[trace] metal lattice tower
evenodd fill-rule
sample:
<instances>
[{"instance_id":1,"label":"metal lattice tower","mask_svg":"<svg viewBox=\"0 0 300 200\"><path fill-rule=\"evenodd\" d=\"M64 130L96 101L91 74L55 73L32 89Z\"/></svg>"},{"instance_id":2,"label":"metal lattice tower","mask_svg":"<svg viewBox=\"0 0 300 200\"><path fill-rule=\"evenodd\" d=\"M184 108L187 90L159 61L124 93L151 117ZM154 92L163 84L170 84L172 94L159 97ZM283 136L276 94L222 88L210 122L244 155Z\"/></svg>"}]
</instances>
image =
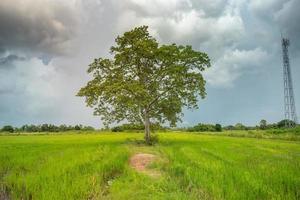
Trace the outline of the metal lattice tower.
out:
<instances>
[{"instance_id":1,"label":"metal lattice tower","mask_svg":"<svg viewBox=\"0 0 300 200\"><path fill-rule=\"evenodd\" d=\"M294 95L293 88L291 72L289 58L288 51L288 47L290 43L289 39L283 38L282 37L282 41L283 61L283 68L284 88L284 107L286 123L285 126L288 127L292 127L293 125L291 121L294 121L297 125L298 121L296 111Z\"/></svg>"}]
</instances>

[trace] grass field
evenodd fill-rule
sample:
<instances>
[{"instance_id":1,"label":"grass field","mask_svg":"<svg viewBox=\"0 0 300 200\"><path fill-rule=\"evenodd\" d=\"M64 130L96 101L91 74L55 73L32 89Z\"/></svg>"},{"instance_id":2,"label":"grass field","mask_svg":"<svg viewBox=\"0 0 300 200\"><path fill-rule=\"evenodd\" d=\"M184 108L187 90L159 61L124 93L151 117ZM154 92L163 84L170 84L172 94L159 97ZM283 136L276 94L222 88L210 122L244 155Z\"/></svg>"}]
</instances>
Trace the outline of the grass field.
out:
<instances>
[{"instance_id":1,"label":"grass field","mask_svg":"<svg viewBox=\"0 0 300 200\"><path fill-rule=\"evenodd\" d=\"M136 144L133 139L142 139L142 134L135 133L109 134L97 134L40 135L14 136L0 136L0 198L17 199L59 200L74 199L185 199L300 199L300 142L296 141L249 138L179 133L159 133L160 143L151 147ZM129 157L138 152L155 154L159 159L148 167L159 172L161 176L153 177L137 172L129 166Z\"/></svg>"}]
</instances>

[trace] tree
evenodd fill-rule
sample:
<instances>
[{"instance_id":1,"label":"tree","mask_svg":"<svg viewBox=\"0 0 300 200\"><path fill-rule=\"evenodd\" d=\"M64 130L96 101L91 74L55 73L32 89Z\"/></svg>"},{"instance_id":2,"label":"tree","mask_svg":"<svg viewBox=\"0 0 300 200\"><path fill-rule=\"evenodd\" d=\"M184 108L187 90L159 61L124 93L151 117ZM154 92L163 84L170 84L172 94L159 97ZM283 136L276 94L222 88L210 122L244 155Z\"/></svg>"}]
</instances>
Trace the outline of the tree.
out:
<instances>
[{"instance_id":1,"label":"tree","mask_svg":"<svg viewBox=\"0 0 300 200\"><path fill-rule=\"evenodd\" d=\"M208 131L216 131L215 126L216 125L208 124L198 123L198 124L194 126L187 129L187 131L192 132Z\"/></svg>"},{"instance_id":2,"label":"tree","mask_svg":"<svg viewBox=\"0 0 300 200\"><path fill-rule=\"evenodd\" d=\"M221 124L217 124L215 125L215 129L217 132L221 132L222 131L222 127Z\"/></svg>"},{"instance_id":3,"label":"tree","mask_svg":"<svg viewBox=\"0 0 300 200\"><path fill-rule=\"evenodd\" d=\"M227 130L234 130L236 128L232 125L227 125L229 126L225 126L224 129Z\"/></svg>"},{"instance_id":4,"label":"tree","mask_svg":"<svg viewBox=\"0 0 300 200\"><path fill-rule=\"evenodd\" d=\"M235 129L238 130L245 130L246 128L242 123L238 123L235 125Z\"/></svg>"},{"instance_id":5,"label":"tree","mask_svg":"<svg viewBox=\"0 0 300 200\"><path fill-rule=\"evenodd\" d=\"M264 119L262 119L259 124L261 130L262 128L263 130L267 128L267 121Z\"/></svg>"},{"instance_id":6,"label":"tree","mask_svg":"<svg viewBox=\"0 0 300 200\"><path fill-rule=\"evenodd\" d=\"M286 119L279 121L277 124L278 128L288 128L290 126L291 127L295 127L296 125L297 124L293 121L288 119Z\"/></svg>"},{"instance_id":7,"label":"tree","mask_svg":"<svg viewBox=\"0 0 300 200\"><path fill-rule=\"evenodd\" d=\"M6 132L14 133L12 132L14 132L14 128L12 126L8 125L4 126L3 127L1 130L1 131Z\"/></svg>"},{"instance_id":8,"label":"tree","mask_svg":"<svg viewBox=\"0 0 300 200\"><path fill-rule=\"evenodd\" d=\"M198 95L202 98L206 97L205 86L205 81L201 72L211 65L207 54L193 50L191 46L183 46L174 44L168 45L159 45L155 38L149 35L148 26L142 26L136 28L117 37L115 41L116 45L111 47L111 54L113 58L109 59L105 58L99 58L89 65L88 73L93 74L93 79L87 83L87 85L80 89L77 95L85 98L87 106L94 108L94 115L99 115L106 125L115 122L119 123L125 119L131 123L140 123L144 124L145 130L145 140L149 145L150 139L150 123L157 122L161 123L168 122L173 126L179 121L182 115L182 107L193 108L198 108L197 101Z\"/></svg>"},{"instance_id":9,"label":"tree","mask_svg":"<svg viewBox=\"0 0 300 200\"><path fill-rule=\"evenodd\" d=\"M82 125L75 125L74 129L77 130L81 130L82 129Z\"/></svg>"}]
</instances>

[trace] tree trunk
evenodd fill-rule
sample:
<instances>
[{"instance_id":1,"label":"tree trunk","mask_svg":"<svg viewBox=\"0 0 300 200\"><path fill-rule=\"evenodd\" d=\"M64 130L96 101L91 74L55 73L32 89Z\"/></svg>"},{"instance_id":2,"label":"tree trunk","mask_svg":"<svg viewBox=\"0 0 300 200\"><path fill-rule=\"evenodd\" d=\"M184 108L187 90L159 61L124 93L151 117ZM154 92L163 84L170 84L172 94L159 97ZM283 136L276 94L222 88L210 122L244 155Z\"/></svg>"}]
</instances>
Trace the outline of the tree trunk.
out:
<instances>
[{"instance_id":1,"label":"tree trunk","mask_svg":"<svg viewBox=\"0 0 300 200\"><path fill-rule=\"evenodd\" d=\"M147 144L150 144L150 121L147 111L145 111L144 118L145 134L145 140Z\"/></svg>"}]
</instances>

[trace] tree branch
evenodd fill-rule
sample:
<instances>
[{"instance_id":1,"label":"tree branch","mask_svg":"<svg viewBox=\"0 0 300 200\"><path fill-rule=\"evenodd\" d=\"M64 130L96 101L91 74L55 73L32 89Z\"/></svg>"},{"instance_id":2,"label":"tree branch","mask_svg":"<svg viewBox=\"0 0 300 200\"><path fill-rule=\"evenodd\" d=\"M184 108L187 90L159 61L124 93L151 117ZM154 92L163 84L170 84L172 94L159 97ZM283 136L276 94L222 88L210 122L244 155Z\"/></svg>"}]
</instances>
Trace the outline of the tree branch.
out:
<instances>
[{"instance_id":1,"label":"tree branch","mask_svg":"<svg viewBox=\"0 0 300 200\"><path fill-rule=\"evenodd\" d=\"M147 107L148 110L152 110L150 109L153 104L158 101L160 97L161 97L165 94L171 90L173 89L171 88L170 88L166 90L161 94L151 101Z\"/></svg>"},{"instance_id":2,"label":"tree branch","mask_svg":"<svg viewBox=\"0 0 300 200\"><path fill-rule=\"evenodd\" d=\"M139 105L139 110L138 115L142 123L143 122L144 123L143 113L141 108Z\"/></svg>"}]
</instances>

